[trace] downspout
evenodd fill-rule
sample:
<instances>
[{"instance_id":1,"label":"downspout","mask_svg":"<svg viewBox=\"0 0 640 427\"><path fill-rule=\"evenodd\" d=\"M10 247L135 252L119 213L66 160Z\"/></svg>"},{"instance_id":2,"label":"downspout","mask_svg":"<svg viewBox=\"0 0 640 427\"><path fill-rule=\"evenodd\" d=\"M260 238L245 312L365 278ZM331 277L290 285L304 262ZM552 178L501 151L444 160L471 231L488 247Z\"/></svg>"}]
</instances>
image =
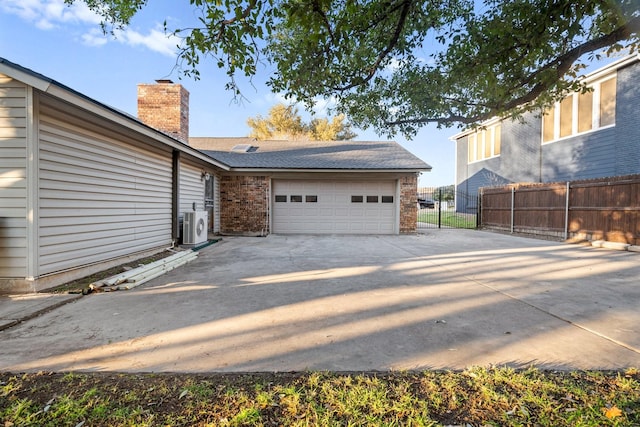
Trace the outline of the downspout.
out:
<instances>
[{"instance_id":1,"label":"downspout","mask_svg":"<svg viewBox=\"0 0 640 427\"><path fill-rule=\"evenodd\" d=\"M267 210L266 215L266 222L265 227L262 232L261 237L265 237L271 233L271 217L270 213L272 208L272 196L271 198L272 190L272 178L268 176L268 182L266 198L267 198L266 203Z\"/></svg>"},{"instance_id":2,"label":"downspout","mask_svg":"<svg viewBox=\"0 0 640 427\"><path fill-rule=\"evenodd\" d=\"M570 183L571 182L567 181L566 186L566 191L565 212L565 225L564 236L564 240L568 239L569 221L569 217L570 195Z\"/></svg>"},{"instance_id":3,"label":"downspout","mask_svg":"<svg viewBox=\"0 0 640 427\"><path fill-rule=\"evenodd\" d=\"M34 282L40 275L40 245L39 241L40 235L40 188L39 184L40 174L39 119L39 95L37 90L28 85L25 110L27 115L25 128L26 134L26 151L25 155L26 183L26 244L27 248L25 256L26 270L25 280L30 282L31 291L36 292Z\"/></svg>"},{"instance_id":4,"label":"downspout","mask_svg":"<svg viewBox=\"0 0 640 427\"><path fill-rule=\"evenodd\" d=\"M514 213L515 207L514 208L515 200L515 187L512 187L511 190L511 224L510 231L513 235L514 231L514 217L515 211Z\"/></svg>"},{"instance_id":5,"label":"downspout","mask_svg":"<svg viewBox=\"0 0 640 427\"><path fill-rule=\"evenodd\" d=\"M179 210L180 166L181 152L177 150L174 150L172 156L172 204L171 208L172 222L172 230L171 237L174 244L178 241L180 235Z\"/></svg>"}]
</instances>

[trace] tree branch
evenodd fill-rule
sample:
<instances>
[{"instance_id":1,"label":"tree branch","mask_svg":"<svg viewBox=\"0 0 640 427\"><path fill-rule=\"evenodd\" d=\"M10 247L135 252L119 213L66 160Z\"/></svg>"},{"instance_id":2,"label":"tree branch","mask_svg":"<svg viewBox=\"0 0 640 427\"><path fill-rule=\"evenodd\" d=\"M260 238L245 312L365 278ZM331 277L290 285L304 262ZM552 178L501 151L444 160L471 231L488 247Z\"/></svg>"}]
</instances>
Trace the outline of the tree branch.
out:
<instances>
[{"instance_id":1,"label":"tree branch","mask_svg":"<svg viewBox=\"0 0 640 427\"><path fill-rule=\"evenodd\" d=\"M332 43L335 44L336 42L334 34L329 21L327 17L325 12L322 10L318 1L319 0L313 0L313 4L312 8L313 12L321 16L324 25L330 37Z\"/></svg>"},{"instance_id":2,"label":"tree branch","mask_svg":"<svg viewBox=\"0 0 640 427\"><path fill-rule=\"evenodd\" d=\"M231 25L236 22L238 18L234 17L235 18L224 19L218 22L217 26L220 27L215 37L211 38L217 41L220 41L224 33L227 26ZM244 10L240 18L243 19L247 18L256 5L256 0L251 0L247 6Z\"/></svg>"},{"instance_id":3,"label":"tree branch","mask_svg":"<svg viewBox=\"0 0 640 427\"><path fill-rule=\"evenodd\" d=\"M382 61L387 57L397 44L407 19L412 4L412 0L407 0L402 2L402 6L397 24L396 25L394 33L391 39L383 51L378 56L376 60L370 68L366 76L360 80L341 87L333 87L332 90L343 92L363 84L369 81L374 77L377 70Z\"/></svg>"},{"instance_id":4,"label":"tree branch","mask_svg":"<svg viewBox=\"0 0 640 427\"><path fill-rule=\"evenodd\" d=\"M640 32L640 17L633 17L626 24L603 36L585 42L566 52L535 71L519 83L524 84L534 81L542 73L549 70L555 70L558 80L565 76L575 62L583 55L614 44L617 42L631 38L632 35ZM466 124L481 122L522 105L532 102L551 87L553 83L539 82L523 95L500 104L495 104L486 111L469 117L453 114L442 117L426 117L405 119L385 122L385 125L394 126L412 124L438 123L440 126L456 122Z\"/></svg>"}]
</instances>

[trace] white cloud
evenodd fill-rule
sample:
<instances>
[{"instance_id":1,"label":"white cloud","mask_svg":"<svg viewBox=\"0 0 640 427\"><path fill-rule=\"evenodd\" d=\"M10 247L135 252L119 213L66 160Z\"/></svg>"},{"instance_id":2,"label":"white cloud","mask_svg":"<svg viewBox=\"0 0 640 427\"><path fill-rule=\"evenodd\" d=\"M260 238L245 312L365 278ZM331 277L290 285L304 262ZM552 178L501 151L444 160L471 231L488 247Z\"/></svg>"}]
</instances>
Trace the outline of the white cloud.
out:
<instances>
[{"instance_id":1,"label":"white cloud","mask_svg":"<svg viewBox=\"0 0 640 427\"><path fill-rule=\"evenodd\" d=\"M37 20L39 14L38 11L38 7L36 7L40 5L40 0L6 0L0 3L0 8L3 12L19 16L22 20L33 21Z\"/></svg>"},{"instance_id":2,"label":"white cloud","mask_svg":"<svg viewBox=\"0 0 640 427\"><path fill-rule=\"evenodd\" d=\"M82 43L88 46L103 46L113 39L103 34L98 26L102 20L100 16L91 11L84 2L78 1L69 6L65 4L63 0L0 0L0 11L17 16L26 21L31 23L41 30L50 30L62 27L72 29L71 23L77 25L83 33L81 37ZM143 47L166 56L175 56L177 52L176 46L181 42L176 36L168 35L158 28L151 29L147 34L127 28L129 29L115 31L116 41L129 46ZM86 26L91 26L87 31Z\"/></svg>"},{"instance_id":3,"label":"white cloud","mask_svg":"<svg viewBox=\"0 0 640 427\"><path fill-rule=\"evenodd\" d=\"M101 46L107 44L108 40L104 33L100 29L94 28L89 31L81 36L82 41L84 45L91 46Z\"/></svg>"},{"instance_id":4,"label":"white cloud","mask_svg":"<svg viewBox=\"0 0 640 427\"><path fill-rule=\"evenodd\" d=\"M332 96L328 99L325 99L317 97L314 100L313 111L317 114L321 116L329 116L332 109L336 107L337 103L336 98Z\"/></svg>"},{"instance_id":5,"label":"white cloud","mask_svg":"<svg viewBox=\"0 0 640 427\"><path fill-rule=\"evenodd\" d=\"M387 65L386 64L385 70L392 73L399 70L401 66L401 61L397 58L393 57L393 59L392 57Z\"/></svg>"},{"instance_id":6,"label":"white cloud","mask_svg":"<svg viewBox=\"0 0 640 427\"><path fill-rule=\"evenodd\" d=\"M1 0L0 9L4 12L19 16L23 20L34 23L39 28L45 30L56 28L61 24L75 23L82 24L98 24L101 20L99 16L94 13L82 2L77 2L68 7L63 0Z\"/></svg>"},{"instance_id":7,"label":"white cloud","mask_svg":"<svg viewBox=\"0 0 640 427\"><path fill-rule=\"evenodd\" d=\"M124 30L119 30L115 32L116 40L122 43L132 46L142 46L167 56L175 56L177 52L176 46L180 44L180 39L175 36L166 34L162 31L157 29L150 30L148 34L145 35L129 28Z\"/></svg>"}]
</instances>

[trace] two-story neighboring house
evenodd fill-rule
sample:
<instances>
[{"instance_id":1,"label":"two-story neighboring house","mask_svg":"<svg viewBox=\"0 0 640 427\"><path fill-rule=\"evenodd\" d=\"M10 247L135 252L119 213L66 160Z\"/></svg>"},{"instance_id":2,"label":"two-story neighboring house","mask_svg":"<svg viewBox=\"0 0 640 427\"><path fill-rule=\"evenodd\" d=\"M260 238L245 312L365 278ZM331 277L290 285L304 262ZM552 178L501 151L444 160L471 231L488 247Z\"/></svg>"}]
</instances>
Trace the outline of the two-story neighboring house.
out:
<instances>
[{"instance_id":1,"label":"two-story neighboring house","mask_svg":"<svg viewBox=\"0 0 640 427\"><path fill-rule=\"evenodd\" d=\"M635 55L614 62L586 76L585 81L592 90L585 93L573 93L541 114L526 114L523 121L493 119L484 123L482 128L464 131L450 138L456 143L456 164L455 179L457 192L469 194L467 198L460 197L456 202L456 210L463 212L476 212L476 195L481 187L502 185L517 182L554 182L634 174L640 173L640 55Z\"/></svg>"}]
</instances>

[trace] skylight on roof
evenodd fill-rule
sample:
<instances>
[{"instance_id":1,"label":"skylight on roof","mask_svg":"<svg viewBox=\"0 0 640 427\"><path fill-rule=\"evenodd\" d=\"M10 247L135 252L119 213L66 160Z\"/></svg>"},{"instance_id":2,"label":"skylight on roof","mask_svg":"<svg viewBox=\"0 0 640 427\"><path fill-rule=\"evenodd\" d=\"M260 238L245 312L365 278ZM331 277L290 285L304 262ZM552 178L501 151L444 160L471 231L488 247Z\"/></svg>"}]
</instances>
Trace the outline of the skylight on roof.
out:
<instances>
[{"instance_id":1,"label":"skylight on roof","mask_svg":"<svg viewBox=\"0 0 640 427\"><path fill-rule=\"evenodd\" d=\"M256 151L259 148L250 144L239 144L232 147L230 151L236 153L243 153L252 152Z\"/></svg>"}]
</instances>

